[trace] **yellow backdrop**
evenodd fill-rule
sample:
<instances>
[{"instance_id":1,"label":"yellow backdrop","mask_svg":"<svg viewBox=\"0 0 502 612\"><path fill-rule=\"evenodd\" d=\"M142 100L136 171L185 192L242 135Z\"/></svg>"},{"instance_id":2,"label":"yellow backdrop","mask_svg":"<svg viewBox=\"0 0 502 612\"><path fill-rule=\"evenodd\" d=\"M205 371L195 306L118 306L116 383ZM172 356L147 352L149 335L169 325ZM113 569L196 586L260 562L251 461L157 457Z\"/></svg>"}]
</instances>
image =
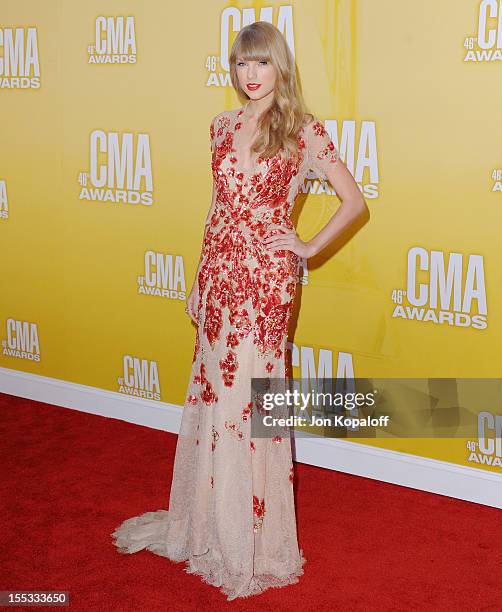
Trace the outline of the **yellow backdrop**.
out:
<instances>
[{"instance_id":1,"label":"yellow backdrop","mask_svg":"<svg viewBox=\"0 0 502 612\"><path fill-rule=\"evenodd\" d=\"M499 349L502 339L499 311L502 295L500 242L502 174L501 102L502 8L496 1L324 0L291 3L225 2L192 3L116 1L50 2L4 0L0 9L0 92L3 122L0 155L0 232L3 254L0 314L1 366L143 398L183 405L193 352L194 328L183 309L193 281L211 192L209 122L216 113L241 106L229 81L228 54L239 28L254 20L269 20L283 31L295 56L307 105L324 123L366 197L372 218L347 244L334 244L301 268L301 306L291 337L294 376L423 377L423 390L433 394L437 377L495 377L500 374ZM459 421L480 425L480 439L459 439L437 428L434 435L421 439L383 438L355 441L500 473L501 445L488 443L502 427L499 402L464 392L461 382L451 385L449 403ZM340 203L330 187L309 178L295 210L299 235L306 240L320 229Z\"/></svg>"}]
</instances>

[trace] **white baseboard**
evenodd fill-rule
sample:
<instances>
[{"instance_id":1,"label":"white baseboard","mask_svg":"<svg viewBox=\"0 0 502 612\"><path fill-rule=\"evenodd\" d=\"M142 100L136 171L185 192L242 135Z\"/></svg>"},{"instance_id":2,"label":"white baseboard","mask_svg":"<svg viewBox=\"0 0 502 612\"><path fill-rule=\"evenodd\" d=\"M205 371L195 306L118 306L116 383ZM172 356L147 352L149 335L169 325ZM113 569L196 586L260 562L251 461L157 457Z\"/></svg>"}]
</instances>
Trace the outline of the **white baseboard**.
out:
<instances>
[{"instance_id":1,"label":"white baseboard","mask_svg":"<svg viewBox=\"0 0 502 612\"><path fill-rule=\"evenodd\" d=\"M502 509L502 475L483 470L343 440L314 437L296 437L295 442L295 459L299 462L339 471ZM119 393L0 367L0 392L94 414L118 419L174 433L178 433L181 422L182 406L130 397Z\"/></svg>"},{"instance_id":2,"label":"white baseboard","mask_svg":"<svg viewBox=\"0 0 502 612\"><path fill-rule=\"evenodd\" d=\"M356 443L341 439L305 438L297 438L296 443L296 455L300 462L412 488L502 509L502 475L484 470L396 451Z\"/></svg>"}]
</instances>

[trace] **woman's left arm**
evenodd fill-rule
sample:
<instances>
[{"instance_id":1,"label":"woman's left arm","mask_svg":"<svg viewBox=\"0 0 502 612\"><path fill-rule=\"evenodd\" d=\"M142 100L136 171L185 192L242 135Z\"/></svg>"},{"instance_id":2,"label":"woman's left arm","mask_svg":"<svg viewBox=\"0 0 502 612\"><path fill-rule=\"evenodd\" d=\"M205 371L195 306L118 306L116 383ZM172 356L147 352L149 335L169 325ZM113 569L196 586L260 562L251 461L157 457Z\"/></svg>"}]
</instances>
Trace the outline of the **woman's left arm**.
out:
<instances>
[{"instance_id":1,"label":"woman's left arm","mask_svg":"<svg viewBox=\"0 0 502 612\"><path fill-rule=\"evenodd\" d=\"M326 225L313 237L305 242L299 238L294 230L290 230L281 234L277 234L265 240L271 250L288 249L294 252L301 257L309 258L318 253L337 237L360 216L366 214L369 218L369 211L363 196L354 178L342 160L338 151L321 122L315 118L304 128L305 142L307 151L309 168L313 169L321 180L326 180L332 185L341 203Z\"/></svg>"}]
</instances>

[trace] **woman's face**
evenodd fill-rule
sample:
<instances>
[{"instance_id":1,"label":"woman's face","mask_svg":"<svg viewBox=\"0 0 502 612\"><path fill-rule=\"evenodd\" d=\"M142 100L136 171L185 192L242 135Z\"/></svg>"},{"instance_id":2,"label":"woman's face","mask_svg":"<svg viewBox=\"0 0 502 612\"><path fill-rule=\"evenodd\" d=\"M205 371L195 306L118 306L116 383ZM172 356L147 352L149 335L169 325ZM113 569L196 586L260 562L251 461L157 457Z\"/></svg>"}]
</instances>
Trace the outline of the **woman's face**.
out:
<instances>
[{"instance_id":1,"label":"woman's face","mask_svg":"<svg viewBox=\"0 0 502 612\"><path fill-rule=\"evenodd\" d=\"M274 91L276 76L276 71L274 66L268 61L263 60L261 61L248 60L238 57L236 64L236 72L240 87L253 100L259 100L270 94Z\"/></svg>"}]
</instances>

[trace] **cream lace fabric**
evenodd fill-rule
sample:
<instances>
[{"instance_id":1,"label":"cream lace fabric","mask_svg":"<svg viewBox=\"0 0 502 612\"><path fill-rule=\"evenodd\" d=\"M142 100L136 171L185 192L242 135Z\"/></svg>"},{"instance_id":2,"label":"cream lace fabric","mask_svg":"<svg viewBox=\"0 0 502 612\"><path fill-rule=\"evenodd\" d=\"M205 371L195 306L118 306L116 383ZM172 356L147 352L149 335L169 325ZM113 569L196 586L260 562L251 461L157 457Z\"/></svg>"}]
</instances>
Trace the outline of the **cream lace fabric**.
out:
<instances>
[{"instance_id":1,"label":"cream lace fabric","mask_svg":"<svg viewBox=\"0 0 502 612\"><path fill-rule=\"evenodd\" d=\"M210 126L215 208L206 230L197 274L198 292L198 323L191 371L177 444L168 510L160 509L127 519L112 534L115 544L121 553L133 553L144 549L186 565L186 572L200 575L205 582L220 588L229 600L258 594L270 587L280 587L297 582L303 573L304 557L298 546L293 491L293 466L290 437L251 438L251 412L256 409L251 400L251 378L284 377L286 372L285 356L288 327L297 285L298 257L291 251L269 251L260 239L279 231L278 226L293 228L290 216L296 197L309 170L313 170L322 180L329 177L340 157L322 124L316 119L299 132L300 157L288 161L278 156L266 159L256 158L251 172L242 173L234 145L234 134L241 126L243 108L216 115Z\"/></svg>"}]
</instances>

